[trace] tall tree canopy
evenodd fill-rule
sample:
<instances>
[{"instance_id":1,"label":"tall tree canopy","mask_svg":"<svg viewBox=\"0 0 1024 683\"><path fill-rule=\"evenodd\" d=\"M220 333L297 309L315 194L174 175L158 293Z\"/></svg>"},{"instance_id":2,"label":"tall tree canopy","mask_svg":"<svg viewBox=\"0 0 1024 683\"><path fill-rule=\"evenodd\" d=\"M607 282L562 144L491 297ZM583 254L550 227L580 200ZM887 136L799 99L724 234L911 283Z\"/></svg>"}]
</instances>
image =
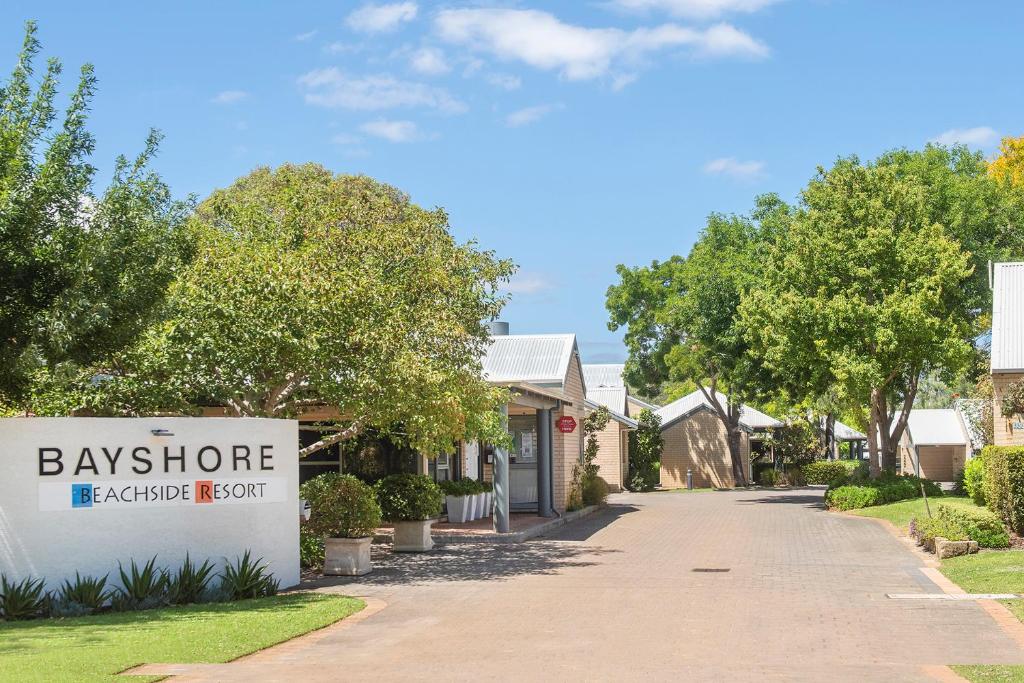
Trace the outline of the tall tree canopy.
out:
<instances>
[{"instance_id":1,"label":"tall tree canopy","mask_svg":"<svg viewBox=\"0 0 1024 683\"><path fill-rule=\"evenodd\" d=\"M904 168L914 160L886 157L875 164L862 165L856 158L841 159L830 170L821 169L802 194L802 204L774 245L763 275L745 297L740 309L753 350L782 377L808 377L808 368L831 380L843 399L869 407L869 446L874 466L895 469L896 452L922 373L934 369L952 373L969 360L978 297L970 256L957 238L935 220L937 201L925 181Z\"/></svg>"},{"instance_id":2,"label":"tall tree canopy","mask_svg":"<svg viewBox=\"0 0 1024 683\"><path fill-rule=\"evenodd\" d=\"M259 169L203 200L188 223L196 244L195 260L171 286L164 322L153 327L90 399L96 409L121 413L142 413L172 409L191 413L202 406L224 406L232 416L298 416L315 409L335 425L306 453L354 436L370 426L420 451L434 453L449 449L454 439L485 434L498 426L495 408L504 395L482 380L480 360L489 336L482 322L496 317L505 302L497 289L512 273L513 265L469 244L458 244L449 232L445 211L420 209L402 192L363 176L336 175L316 164Z\"/></svg>"},{"instance_id":3,"label":"tall tree canopy","mask_svg":"<svg viewBox=\"0 0 1024 683\"><path fill-rule=\"evenodd\" d=\"M141 154L132 162L122 157L116 161L113 182L98 195L93 188L94 167L88 162L95 142L85 126L96 83L91 65L84 66L63 116L58 116L57 101L61 62L51 59L37 81L33 63L40 49L34 23L29 23L17 64L0 93L0 404L25 407L35 375L52 373L60 362L93 364L133 342L152 319L176 270L189 254L182 226L189 206L172 200L167 186L147 168L156 150L159 135L151 133Z\"/></svg>"},{"instance_id":4,"label":"tall tree canopy","mask_svg":"<svg viewBox=\"0 0 1024 683\"><path fill-rule=\"evenodd\" d=\"M758 394L769 381L756 357L751 354L736 311L743 293L756 282L764 236L763 225L771 223L742 217L712 214L687 258L674 256L667 261L637 268L617 267L620 283L609 288L607 298L611 330L627 325L625 339L629 353L625 374L629 383L655 393L650 388L666 380L691 380L701 391L727 430L735 481L746 482L746 468L740 457L740 405ZM768 219L783 207L774 197L766 197L759 204L758 215ZM721 391L727 392L727 400L720 400Z\"/></svg>"},{"instance_id":5,"label":"tall tree canopy","mask_svg":"<svg viewBox=\"0 0 1024 683\"><path fill-rule=\"evenodd\" d=\"M1014 138L1010 137L1003 138L1000 147L1000 154L988 164L988 173L993 177L1001 181L1007 182L1017 187L1024 188L1024 136Z\"/></svg>"}]
</instances>

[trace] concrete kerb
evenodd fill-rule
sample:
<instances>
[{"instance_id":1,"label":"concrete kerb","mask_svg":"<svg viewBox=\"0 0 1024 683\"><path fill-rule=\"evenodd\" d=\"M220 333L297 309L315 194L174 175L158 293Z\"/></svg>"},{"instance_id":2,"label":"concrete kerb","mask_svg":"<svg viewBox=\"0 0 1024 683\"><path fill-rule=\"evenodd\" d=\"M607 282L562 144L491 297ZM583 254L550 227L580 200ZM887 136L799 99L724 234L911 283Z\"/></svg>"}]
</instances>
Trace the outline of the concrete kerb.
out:
<instances>
[{"instance_id":1,"label":"concrete kerb","mask_svg":"<svg viewBox=\"0 0 1024 683\"><path fill-rule=\"evenodd\" d=\"M502 534L497 532L452 534L441 531L432 531L432 537L436 545L443 545L461 543L518 543L544 535L557 528L592 515L603 506L594 505L585 507L575 511L567 512L546 522L519 531ZM393 542L393 535L389 533L374 535L374 544L389 544Z\"/></svg>"}]
</instances>

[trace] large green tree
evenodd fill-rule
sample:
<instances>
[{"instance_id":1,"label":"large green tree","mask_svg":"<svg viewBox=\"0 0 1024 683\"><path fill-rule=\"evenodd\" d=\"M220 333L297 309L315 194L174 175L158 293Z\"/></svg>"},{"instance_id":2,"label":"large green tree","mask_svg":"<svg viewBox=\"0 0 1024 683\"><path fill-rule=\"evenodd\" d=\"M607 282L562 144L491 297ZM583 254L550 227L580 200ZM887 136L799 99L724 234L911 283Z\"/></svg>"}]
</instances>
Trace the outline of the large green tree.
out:
<instances>
[{"instance_id":1,"label":"large green tree","mask_svg":"<svg viewBox=\"0 0 1024 683\"><path fill-rule=\"evenodd\" d=\"M932 370L953 373L969 361L977 300L970 255L942 224L935 222L927 182L887 160L865 165L853 158L839 160L830 170L821 169L802 194L802 205L775 241L758 285L747 292L740 310L753 349L777 375L818 387L824 377L830 380L842 401L869 406L868 435L873 468L895 469L898 442L903 433L922 373Z\"/></svg>"},{"instance_id":2,"label":"large green tree","mask_svg":"<svg viewBox=\"0 0 1024 683\"><path fill-rule=\"evenodd\" d=\"M165 317L117 366L106 369L112 377L87 399L96 410L119 413L192 412L203 406L223 406L231 416L323 416L325 435L302 454L354 437L369 428L426 453L446 451L455 439L491 434L499 425L495 409L504 394L483 381L480 360L489 336L482 322L496 317L504 302L498 288L511 275L513 264L451 237L445 211L421 209L399 190L364 176L337 175L315 164L260 168L202 202L189 222L197 246L194 261L171 286Z\"/></svg>"},{"instance_id":3,"label":"large green tree","mask_svg":"<svg viewBox=\"0 0 1024 683\"><path fill-rule=\"evenodd\" d=\"M712 214L686 259L677 256L639 268L617 267L620 283L609 287L606 304L610 314L610 330L626 326L625 341L630 354L626 364L626 381L654 395L654 387L666 380L693 381L726 429L735 481L740 484L746 482L746 467L740 452L741 428L739 422L741 405L761 393L769 382L758 359L751 354L737 311L743 293L756 282L766 230L771 222L736 216ZM781 204L771 196L760 201L757 214L769 218Z\"/></svg>"},{"instance_id":4,"label":"large green tree","mask_svg":"<svg viewBox=\"0 0 1024 683\"><path fill-rule=\"evenodd\" d=\"M91 65L84 66L62 117L57 106L61 63L52 58L39 78L33 67L40 48L34 23L29 23L17 64L0 91L0 403L27 409L34 378L60 373L59 364L89 364L104 359L134 341L153 318L178 267L189 255L182 228L188 205L173 201L167 186L147 168L156 150L159 135L151 133L141 154L134 161L118 158L112 182L104 192L93 191L95 170L89 161L95 142L85 125L96 82Z\"/></svg>"}]
</instances>

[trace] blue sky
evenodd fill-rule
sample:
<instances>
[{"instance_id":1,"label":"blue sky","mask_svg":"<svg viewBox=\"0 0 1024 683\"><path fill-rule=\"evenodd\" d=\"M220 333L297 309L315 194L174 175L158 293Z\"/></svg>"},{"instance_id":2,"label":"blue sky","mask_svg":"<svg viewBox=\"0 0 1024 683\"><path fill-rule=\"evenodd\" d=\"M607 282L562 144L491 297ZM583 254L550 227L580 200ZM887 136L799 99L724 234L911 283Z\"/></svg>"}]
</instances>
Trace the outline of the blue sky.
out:
<instances>
[{"instance_id":1,"label":"blue sky","mask_svg":"<svg viewBox=\"0 0 1024 683\"><path fill-rule=\"evenodd\" d=\"M585 362L610 362L625 358L619 335L607 331L603 296L618 263L636 265L688 251L708 212L746 212L757 193L774 191L791 200L819 165L853 152L867 158L896 146L920 147L930 140L963 141L991 155L1001 135L1024 133L1023 48L1024 4L1013 2L818 0L600 0L596 2L292 2L5 2L0 9L0 39L8 65L14 62L24 19L37 18L46 56L59 56L66 66L65 90L81 62L93 62L100 82L91 125L98 141L95 161L105 178L115 154L138 152L150 126L166 134L156 166L178 195L204 195L258 166L314 160L338 172L365 173L406 190L421 205L446 207L455 233L515 260L521 267L505 316L515 332L577 332Z\"/></svg>"}]
</instances>

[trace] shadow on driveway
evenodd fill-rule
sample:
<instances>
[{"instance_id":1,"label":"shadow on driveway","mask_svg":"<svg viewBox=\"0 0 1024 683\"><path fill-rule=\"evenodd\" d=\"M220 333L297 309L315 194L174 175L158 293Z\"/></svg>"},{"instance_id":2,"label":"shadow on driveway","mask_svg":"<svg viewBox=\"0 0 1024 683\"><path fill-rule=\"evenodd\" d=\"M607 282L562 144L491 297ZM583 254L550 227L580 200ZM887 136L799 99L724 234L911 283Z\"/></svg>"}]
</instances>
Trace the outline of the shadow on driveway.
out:
<instances>
[{"instance_id":1,"label":"shadow on driveway","mask_svg":"<svg viewBox=\"0 0 1024 683\"><path fill-rule=\"evenodd\" d=\"M754 498L737 500L736 502L742 505L765 504L776 504L799 505L803 507L824 510L826 509L823 496L815 490L808 490L805 492L795 490L787 493L778 493Z\"/></svg>"}]
</instances>

